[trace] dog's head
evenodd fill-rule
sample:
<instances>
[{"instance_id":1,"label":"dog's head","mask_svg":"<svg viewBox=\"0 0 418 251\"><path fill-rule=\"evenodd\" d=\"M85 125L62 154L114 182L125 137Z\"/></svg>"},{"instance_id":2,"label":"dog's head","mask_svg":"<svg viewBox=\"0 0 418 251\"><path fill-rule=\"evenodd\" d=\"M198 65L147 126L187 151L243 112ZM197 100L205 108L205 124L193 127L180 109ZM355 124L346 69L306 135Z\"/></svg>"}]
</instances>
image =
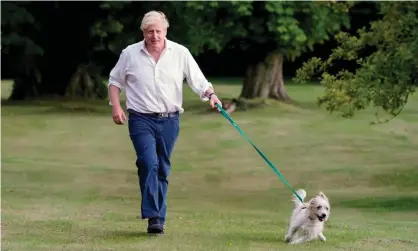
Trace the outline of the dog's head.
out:
<instances>
[{"instance_id":1,"label":"dog's head","mask_svg":"<svg viewBox=\"0 0 418 251\"><path fill-rule=\"evenodd\" d=\"M317 219L322 222L328 220L330 213L330 204L328 199L323 192L319 192L316 196L309 201L309 205L308 207L310 211L310 217L313 219Z\"/></svg>"}]
</instances>

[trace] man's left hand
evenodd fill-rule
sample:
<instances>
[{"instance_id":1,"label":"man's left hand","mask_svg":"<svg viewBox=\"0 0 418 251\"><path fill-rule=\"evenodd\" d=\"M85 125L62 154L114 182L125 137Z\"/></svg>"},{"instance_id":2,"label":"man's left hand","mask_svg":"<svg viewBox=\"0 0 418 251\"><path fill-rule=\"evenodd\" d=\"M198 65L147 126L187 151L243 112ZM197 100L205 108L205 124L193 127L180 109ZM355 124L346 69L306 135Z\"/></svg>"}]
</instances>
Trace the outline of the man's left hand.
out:
<instances>
[{"instance_id":1,"label":"man's left hand","mask_svg":"<svg viewBox=\"0 0 418 251\"><path fill-rule=\"evenodd\" d=\"M211 107L213 108L217 108L216 104L219 104L222 108L222 104L221 102L216 95L217 94L213 94L210 99L210 103L209 101Z\"/></svg>"}]
</instances>

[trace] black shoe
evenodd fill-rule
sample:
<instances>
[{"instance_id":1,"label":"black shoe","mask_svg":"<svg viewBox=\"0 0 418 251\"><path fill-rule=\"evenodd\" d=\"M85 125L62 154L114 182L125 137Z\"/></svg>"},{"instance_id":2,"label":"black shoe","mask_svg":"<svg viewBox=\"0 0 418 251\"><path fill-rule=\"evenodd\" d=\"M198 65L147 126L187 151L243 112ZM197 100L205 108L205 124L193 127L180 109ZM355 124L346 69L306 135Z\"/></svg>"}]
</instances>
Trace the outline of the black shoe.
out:
<instances>
[{"instance_id":1,"label":"black shoe","mask_svg":"<svg viewBox=\"0 0 418 251\"><path fill-rule=\"evenodd\" d=\"M152 218L148 219L148 226L147 231L148 233L157 234L163 234L164 230L163 226L160 223L160 222L159 218Z\"/></svg>"}]
</instances>

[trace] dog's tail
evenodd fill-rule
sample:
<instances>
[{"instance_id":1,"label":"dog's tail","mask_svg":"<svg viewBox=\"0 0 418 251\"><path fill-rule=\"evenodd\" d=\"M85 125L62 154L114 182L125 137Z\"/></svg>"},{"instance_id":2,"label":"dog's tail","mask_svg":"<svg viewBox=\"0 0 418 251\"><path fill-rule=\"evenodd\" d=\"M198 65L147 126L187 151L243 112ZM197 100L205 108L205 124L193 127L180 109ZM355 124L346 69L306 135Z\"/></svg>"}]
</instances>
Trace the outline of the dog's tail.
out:
<instances>
[{"instance_id":1,"label":"dog's tail","mask_svg":"<svg viewBox=\"0 0 418 251\"><path fill-rule=\"evenodd\" d=\"M305 198L307 193L306 192L304 189L300 189L295 192L302 198L303 201ZM301 206L302 204L302 202L295 196L297 195L293 195L292 197L292 201L295 203L295 207Z\"/></svg>"}]
</instances>

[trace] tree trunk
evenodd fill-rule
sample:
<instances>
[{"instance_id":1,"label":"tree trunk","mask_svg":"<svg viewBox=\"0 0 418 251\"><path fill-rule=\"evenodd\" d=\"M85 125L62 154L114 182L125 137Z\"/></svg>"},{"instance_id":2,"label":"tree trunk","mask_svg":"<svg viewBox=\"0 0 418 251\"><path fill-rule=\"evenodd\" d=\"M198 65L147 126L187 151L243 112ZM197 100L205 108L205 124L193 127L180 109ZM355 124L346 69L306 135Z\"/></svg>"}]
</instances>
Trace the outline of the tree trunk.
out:
<instances>
[{"instance_id":1,"label":"tree trunk","mask_svg":"<svg viewBox=\"0 0 418 251\"><path fill-rule=\"evenodd\" d=\"M21 54L18 57L19 66L17 68L17 76L19 77L14 78L14 83L13 87L12 92L9 98L11 100L21 100L30 98L35 97L39 95L39 91L38 89L41 81L40 76L39 70L38 70L35 57L30 55L25 55Z\"/></svg>"},{"instance_id":2,"label":"tree trunk","mask_svg":"<svg viewBox=\"0 0 418 251\"><path fill-rule=\"evenodd\" d=\"M250 65L247 70L242 89L240 97L241 98L249 100L254 99L274 99L286 102L290 102L291 100L287 93L286 89L284 85L283 72L283 56L278 53L271 53L265 60L254 65Z\"/></svg>"},{"instance_id":3,"label":"tree trunk","mask_svg":"<svg viewBox=\"0 0 418 251\"><path fill-rule=\"evenodd\" d=\"M43 71L38 70L38 65L34 62L30 60L22 63L18 76L14 80L13 89L9 100L24 100L36 98L62 97L71 98L77 98L92 99L96 98L103 99L107 98L107 89L99 70L93 65L76 62L78 60L67 56L67 60L59 63L55 61L51 61L46 64Z\"/></svg>"},{"instance_id":4,"label":"tree trunk","mask_svg":"<svg viewBox=\"0 0 418 251\"><path fill-rule=\"evenodd\" d=\"M223 107L227 113L231 113L238 109L245 110L266 105L266 99L272 99L284 102L290 102L292 101L287 92L284 84L283 73L283 55L276 52L270 54L263 60L252 65L248 66L240 95L238 99L226 100L224 98Z\"/></svg>"}]
</instances>

